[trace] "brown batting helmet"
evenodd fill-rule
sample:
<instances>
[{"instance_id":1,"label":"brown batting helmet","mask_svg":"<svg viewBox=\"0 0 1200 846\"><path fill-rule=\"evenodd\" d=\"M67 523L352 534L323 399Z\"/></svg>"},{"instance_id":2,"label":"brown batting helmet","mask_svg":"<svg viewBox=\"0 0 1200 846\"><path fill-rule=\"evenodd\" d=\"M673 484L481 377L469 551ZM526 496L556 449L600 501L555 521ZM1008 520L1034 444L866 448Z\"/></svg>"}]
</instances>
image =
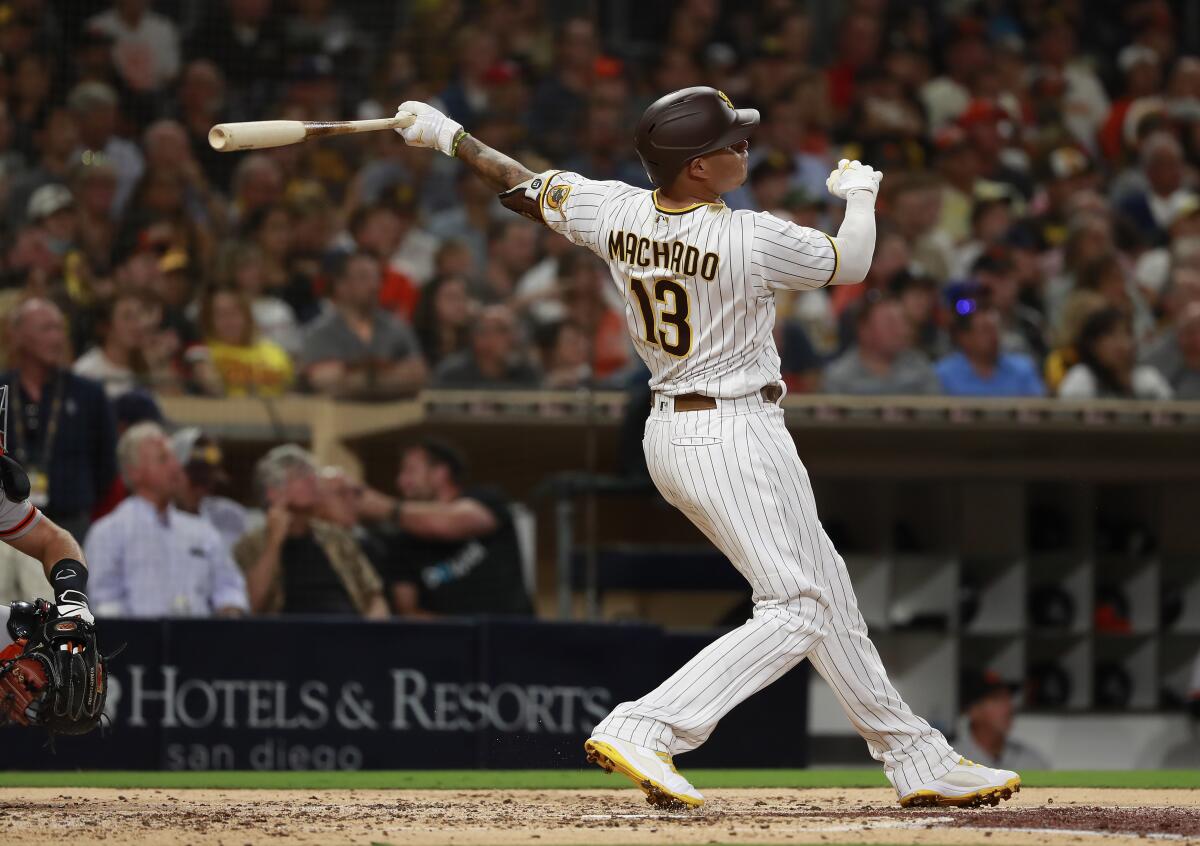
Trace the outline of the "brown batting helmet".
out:
<instances>
[{"instance_id":1,"label":"brown batting helmet","mask_svg":"<svg viewBox=\"0 0 1200 846\"><path fill-rule=\"evenodd\" d=\"M657 100L646 109L638 124L636 134L636 150L651 181L659 187L666 187L690 160L747 139L759 124L759 112L754 109L735 109L727 96L719 90L704 85L678 90Z\"/></svg>"}]
</instances>

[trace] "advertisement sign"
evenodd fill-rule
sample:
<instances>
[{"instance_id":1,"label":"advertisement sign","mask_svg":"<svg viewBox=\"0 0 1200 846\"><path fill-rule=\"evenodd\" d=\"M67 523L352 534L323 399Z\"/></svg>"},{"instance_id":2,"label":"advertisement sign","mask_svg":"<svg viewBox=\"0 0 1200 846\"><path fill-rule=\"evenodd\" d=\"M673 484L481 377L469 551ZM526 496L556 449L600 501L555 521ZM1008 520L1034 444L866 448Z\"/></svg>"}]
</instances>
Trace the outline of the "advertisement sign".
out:
<instances>
[{"instance_id":1,"label":"advertisement sign","mask_svg":"<svg viewBox=\"0 0 1200 846\"><path fill-rule=\"evenodd\" d=\"M673 635L647 625L592 625L496 620L415 623L279 618L258 620L101 621L98 629L104 650L126 647L111 663L105 732L57 739L47 750L43 731L5 728L6 767L13 769L326 770L456 768L526 768L582 765L581 742L616 703L645 694L717 635ZM724 720L709 747L689 756L692 766L804 765L805 673L798 669ZM779 745L770 721L796 727L794 734Z\"/></svg>"}]
</instances>

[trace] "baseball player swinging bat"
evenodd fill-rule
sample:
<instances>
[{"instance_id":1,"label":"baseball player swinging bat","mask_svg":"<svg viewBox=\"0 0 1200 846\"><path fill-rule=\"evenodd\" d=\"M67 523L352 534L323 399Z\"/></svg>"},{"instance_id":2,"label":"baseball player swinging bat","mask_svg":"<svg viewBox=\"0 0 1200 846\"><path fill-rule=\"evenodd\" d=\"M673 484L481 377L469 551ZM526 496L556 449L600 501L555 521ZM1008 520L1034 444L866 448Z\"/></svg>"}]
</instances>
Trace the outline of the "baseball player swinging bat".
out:
<instances>
[{"instance_id":1,"label":"baseball player swinging bat","mask_svg":"<svg viewBox=\"0 0 1200 846\"><path fill-rule=\"evenodd\" d=\"M755 608L750 621L706 647L659 687L637 700L619 704L596 728L584 747L589 761L629 777L655 806L698 807L704 798L673 766L672 756L702 745L725 713L806 658L830 684L846 714L886 772L903 806L996 804L1020 789L1019 775L962 760L938 730L912 712L889 680L859 610L844 562L821 525L807 473L784 422L780 360L772 337L776 290L860 283L869 270L875 242L874 204L882 175L857 161L842 160L826 181L830 193L846 202L844 220L834 236L763 213L729 209L720 196L740 186L747 177L749 139L760 121L757 110L736 109L724 93L705 86L670 93L649 106L636 129L635 146L655 191L554 169L538 174L471 137L460 125L425 103L405 101L398 113L416 118L398 131L409 145L431 148L458 159L500 193L501 202L599 255L626 303L625 321L638 351L650 370L653 400L643 442L650 473L660 493L698 526L752 585Z\"/></svg>"},{"instance_id":2,"label":"baseball player swinging bat","mask_svg":"<svg viewBox=\"0 0 1200 846\"><path fill-rule=\"evenodd\" d=\"M288 120L277 120L225 123L212 126L208 138L211 148L221 152L270 148L298 143L310 138L404 128L411 125L416 115L399 113L391 118L329 122Z\"/></svg>"}]
</instances>

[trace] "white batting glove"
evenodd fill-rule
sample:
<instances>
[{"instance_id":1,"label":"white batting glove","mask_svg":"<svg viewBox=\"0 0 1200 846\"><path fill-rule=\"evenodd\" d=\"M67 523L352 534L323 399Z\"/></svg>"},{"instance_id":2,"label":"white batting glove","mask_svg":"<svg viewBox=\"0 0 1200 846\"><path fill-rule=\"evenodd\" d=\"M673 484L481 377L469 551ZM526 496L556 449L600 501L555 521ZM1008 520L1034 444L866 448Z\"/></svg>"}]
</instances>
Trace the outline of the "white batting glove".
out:
<instances>
[{"instance_id":1,"label":"white batting glove","mask_svg":"<svg viewBox=\"0 0 1200 846\"><path fill-rule=\"evenodd\" d=\"M869 166L863 164L856 160L843 159L838 162L838 167L831 173L826 182L827 188L832 195L845 200L851 190L865 190L870 192L872 196L877 195L879 187L883 174Z\"/></svg>"},{"instance_id":2,"label":"white batting glove","mask_svg":"<svg viewBox=\"0 0 1200 846\"><path fill-rule=\"evenodd\" d=\"M452 142L462 126L428 104L417 101L407 101L398 106L397 117L402 113L416 114L416 120L408 127L395 129L409 146L436 149L447 155L451 155Z\"/></svg>"}]
</instances>

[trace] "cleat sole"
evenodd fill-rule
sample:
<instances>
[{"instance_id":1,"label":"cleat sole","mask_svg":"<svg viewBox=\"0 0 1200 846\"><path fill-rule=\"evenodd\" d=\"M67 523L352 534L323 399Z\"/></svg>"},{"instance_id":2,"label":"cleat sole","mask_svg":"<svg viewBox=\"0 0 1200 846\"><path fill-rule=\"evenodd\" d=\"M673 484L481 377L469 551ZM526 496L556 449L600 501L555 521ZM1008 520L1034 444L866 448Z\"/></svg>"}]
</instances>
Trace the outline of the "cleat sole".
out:
<instances>
[{"instance_id":1,"label":"cleat sole","mask_svg":"<svg viewBox=\"0 0 1200 846\"><path fill-rule=\"evenodd\" d=\"M616 749L606 743L589 739L585 744L586 759L588 763L598 766L606 773L610 774L616 772L632 781L645 794L647 803L653 807L669 811L682 811L700 807L704 802L672 793L664 786L646 777L625 760Z\"/></svg>"},{"instance_id":2,"label":"cleat sole","mask_svg":"<svg viewBox=\"0 0 1200 846\"><path fill-rule=\"evenodd\" d=\"M1007 800L1020 791L1020 778L1018 777L1000 786L985 788L975 792L959 796L950 796L932 791L918 791L899 800L901 807L910 808L933 807L948 807L977 808L985 805L996 806L1002 801Z\"/></svg>"}]
</instances>

